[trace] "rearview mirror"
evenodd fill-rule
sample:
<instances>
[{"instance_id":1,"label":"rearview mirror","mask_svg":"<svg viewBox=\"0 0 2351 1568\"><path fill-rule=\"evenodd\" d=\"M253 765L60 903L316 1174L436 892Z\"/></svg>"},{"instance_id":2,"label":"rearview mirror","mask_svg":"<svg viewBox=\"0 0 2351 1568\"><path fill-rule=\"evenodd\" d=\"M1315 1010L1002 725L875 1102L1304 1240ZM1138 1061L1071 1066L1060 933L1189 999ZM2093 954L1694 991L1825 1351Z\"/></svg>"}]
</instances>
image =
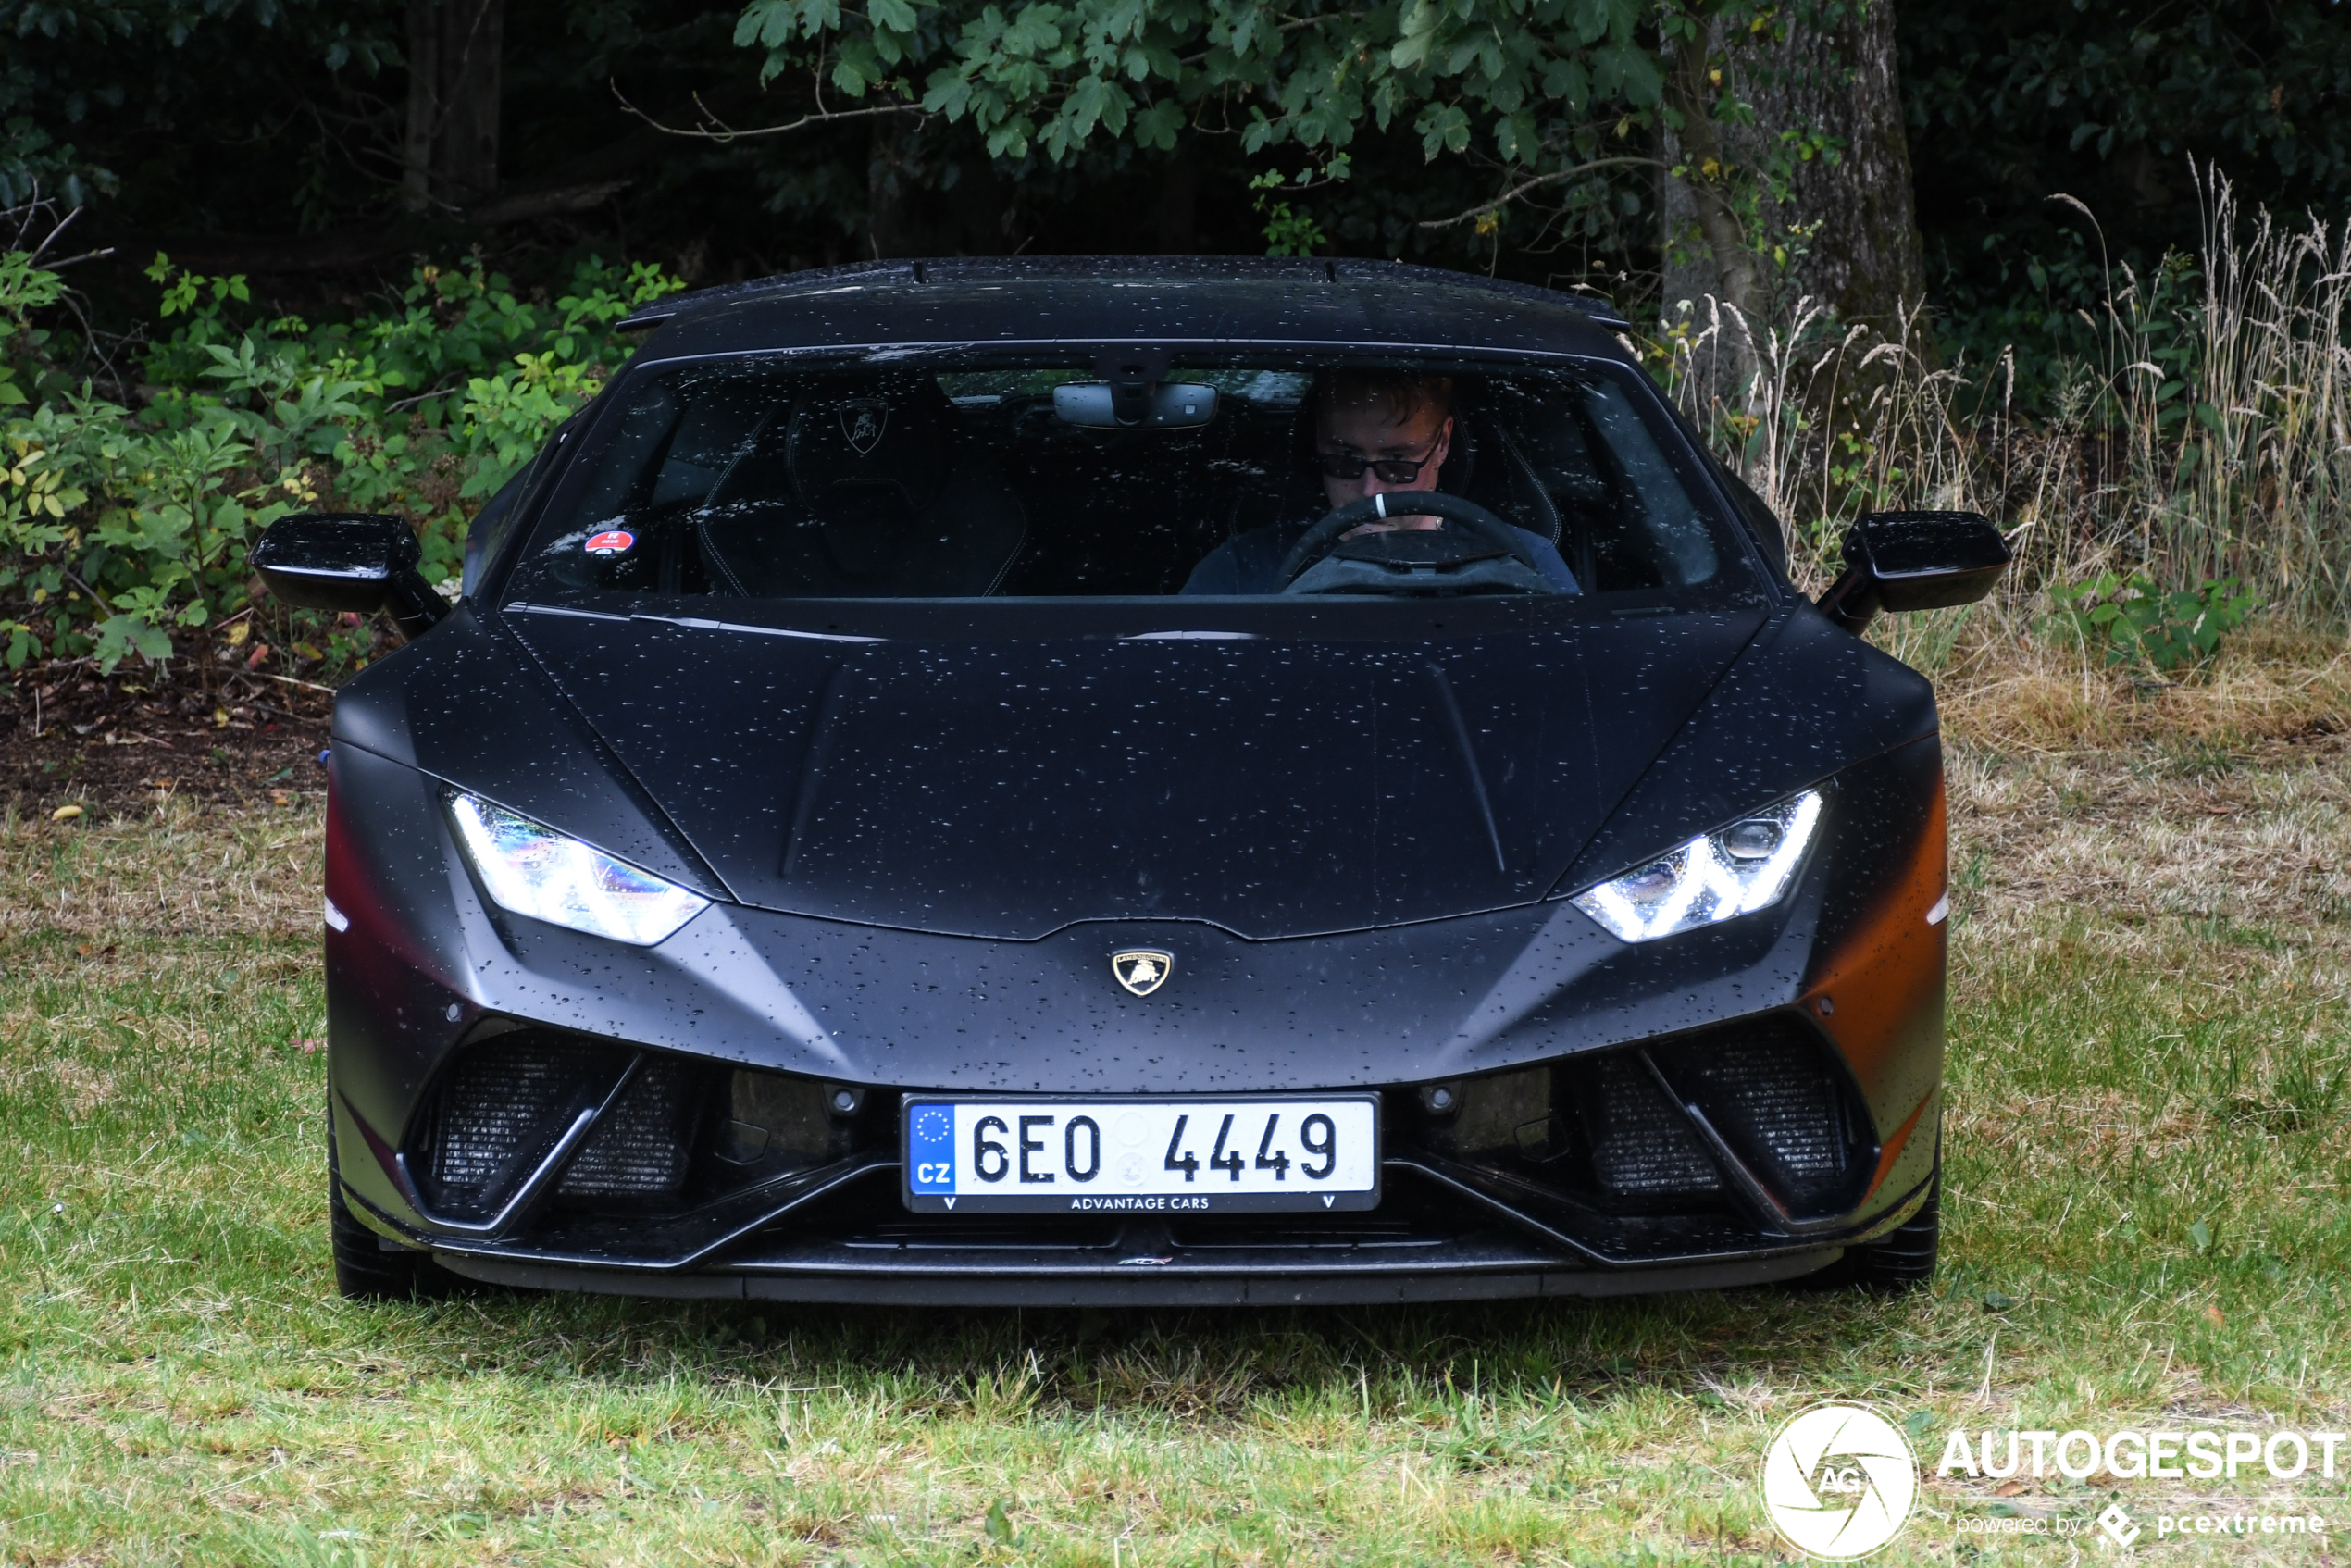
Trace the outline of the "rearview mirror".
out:
<instances>
[{"instance_id":1,"label":"rearview mirror","mask_svg":"<svg viewBox=\"0 0 2351 1568\"><path fill-rule=\"evenodd\" d=\"M1160 382L1142 392L1104 382L1063 384L1054 389L1054 411L1064 423L1088 428L1169 429L1197 427L1211 423L1218 403L1215 388L1200 384Z\"/></svg>"},{"instance_id":2,"label":"rearview mirror","mask_svg":"<svg viewBox=\"0 0 2351 1568\"><path fill-rule=\"evenodd\" d=\"M1981 513L1957 511L1867 513L1848 529L1844 545L1845 570L1819 601L1819 608L1838 625L1858 635L1880 611L1898 613L1952 606L1975 602L1988 593L2009 562L2011 554L1996 527Z\"/></svg>"},{"instance_id":3,"label":"rearview mirror","mask_svg":"<svg viewBox=\"0 0 2351 1568\"><path fill-rule=\"evenodd\" d=\"M447 613L444 603L420 572L421 550L414 529L404 520L394 516L346 514L298 514L281 517L267 528L248 558L273 595L292 606L324 611L366 614L387 609L405 638L419 637Z\"/></svg>"}]
</instances>

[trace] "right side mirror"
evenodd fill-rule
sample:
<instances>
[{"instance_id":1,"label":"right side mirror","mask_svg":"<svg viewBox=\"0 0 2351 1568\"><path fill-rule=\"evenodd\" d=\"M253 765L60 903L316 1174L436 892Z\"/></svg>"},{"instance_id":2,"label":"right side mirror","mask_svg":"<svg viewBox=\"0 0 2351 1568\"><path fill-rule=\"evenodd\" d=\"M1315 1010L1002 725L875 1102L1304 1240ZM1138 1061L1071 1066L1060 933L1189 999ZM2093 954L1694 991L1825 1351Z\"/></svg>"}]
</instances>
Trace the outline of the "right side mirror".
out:
<instances>
[{"instance_id":1,"label":"right side mirror","mask_svg":"<svg viewBox=\"0 0 2351 1568\"><path fill-rule=\"evenodd\" d=\"M1956 511L1866 513L1847 532L1844 548L1846 569L1819 601L1819 608L1838 625L1858 635L1880 611L1898 613L1952 606L1975 602L1988 593L2009 564L2011 554L1996 526L1980 513Z\"/></svg>"},{"instance_id":2,"label":"right side mirror","mask_svg":"<svg viewBox=\"0 0 2351 1568\"><path fill-rule=\"evenodd\" d=\"M420 572L421 549L415 532L405 521L395 516L347 514L295 514L271 523L252 551L248 561L274 596L295 607L366 615L387 609L405 638L419 637L446 614L447 605Z\"/></svg>"}]
</instances>

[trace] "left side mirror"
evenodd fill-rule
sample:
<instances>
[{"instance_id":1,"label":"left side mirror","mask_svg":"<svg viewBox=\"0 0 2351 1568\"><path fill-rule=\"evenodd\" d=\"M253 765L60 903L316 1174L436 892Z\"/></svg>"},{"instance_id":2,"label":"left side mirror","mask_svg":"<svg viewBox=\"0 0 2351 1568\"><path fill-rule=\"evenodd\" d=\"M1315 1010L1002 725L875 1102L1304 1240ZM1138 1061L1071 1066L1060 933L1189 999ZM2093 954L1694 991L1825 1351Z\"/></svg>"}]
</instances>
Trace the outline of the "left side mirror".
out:
<instances>
[{"instance_id":1,"label":"left side mirror","mask_svg":"<svg viewBox=\"0 0 2351 1568\"><path fill-rule=\"evenodd\" d=\"M1838 625L1858 635L1880 611L1898 613L1952 606L1975 602L1988 593L2010 561L2010 552L1996 526L1980 513L1956 511L1866 513L1847 532L1844 548L1846 569L1819 601L1819 608Z\"/></svg>"},{"instance_id":2,"label":"left side mirror","mask_svg":"<svg viewBox=\"0 0 2351 1568\"><path fill-rule=\"evenodd\" d=\"M388 610L404 635L413 640L439 622L448 607L420 572L421 550L415 532L404 520L393 516L344 514L298 514L281 517L268 527L251 553L249 563L276 597L295 607L365 615Z\"/></svg>"}]
</instances>

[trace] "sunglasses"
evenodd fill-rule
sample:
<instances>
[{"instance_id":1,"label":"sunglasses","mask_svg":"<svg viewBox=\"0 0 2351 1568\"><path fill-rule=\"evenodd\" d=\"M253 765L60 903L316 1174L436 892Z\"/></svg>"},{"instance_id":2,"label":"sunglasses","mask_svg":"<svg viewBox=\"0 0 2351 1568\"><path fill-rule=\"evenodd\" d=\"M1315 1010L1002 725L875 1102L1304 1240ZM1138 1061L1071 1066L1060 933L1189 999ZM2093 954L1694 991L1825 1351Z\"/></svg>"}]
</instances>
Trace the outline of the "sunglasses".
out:
<instances>
[{"instance_id":1,"label":"sunglasses","mask_svg":"<svg viewBox=\"0 0 2351 1568\"><path fill-rule=\"evenodd\" d=\"M1370 459L1358 454L1339 453L1316 453L1315 460L1320 471L1327 477L1346 480L1359 479L1368 468L1382 483L1403 484L1416 480L1434 455L1433 452L1418 459Z\"/></svg>"}]
</instances>

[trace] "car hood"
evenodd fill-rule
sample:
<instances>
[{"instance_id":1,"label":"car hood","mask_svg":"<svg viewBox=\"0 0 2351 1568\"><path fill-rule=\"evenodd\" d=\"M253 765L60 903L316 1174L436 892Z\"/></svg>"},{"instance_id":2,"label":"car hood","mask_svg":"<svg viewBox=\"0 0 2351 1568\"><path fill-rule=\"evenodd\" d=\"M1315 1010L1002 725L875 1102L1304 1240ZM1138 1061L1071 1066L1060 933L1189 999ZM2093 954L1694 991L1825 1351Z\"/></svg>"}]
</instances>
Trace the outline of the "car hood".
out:
<instances>
[{"instance_id":1,"label":"car hood","mask_svg":"<svg viewBox=\"0 0 2351 1568\"><path fill-rule=\"evenodd\" d=\"M1202 920L1246 938L1292 937L1398 925L1523 904L1549 892L1758 630L1761 611L1586 619L1556 627L1412 642L1165 635L937 641L827 638L758 626L517 609L502 616L626 772L740 902L790 914L951 935L1032 940L1085 920Z\"/></svg>"}]
</instances>

